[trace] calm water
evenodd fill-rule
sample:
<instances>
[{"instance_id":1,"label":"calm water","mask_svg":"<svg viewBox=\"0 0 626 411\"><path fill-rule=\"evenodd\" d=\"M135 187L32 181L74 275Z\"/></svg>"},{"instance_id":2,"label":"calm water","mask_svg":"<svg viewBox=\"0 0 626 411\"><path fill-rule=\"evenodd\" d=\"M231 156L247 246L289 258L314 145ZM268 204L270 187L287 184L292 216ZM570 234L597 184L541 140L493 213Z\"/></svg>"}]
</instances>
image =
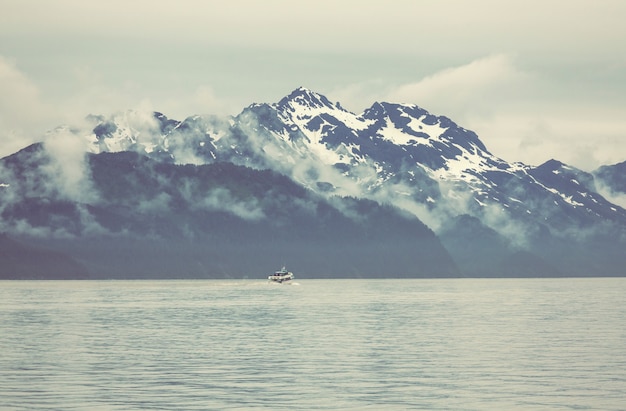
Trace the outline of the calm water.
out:
<instances>
[{"instance_id":1,"label":"calm water","mask_svg":"<svg viewBox=\"0 0 626 411\"><path fill-rule=\"evenodd\" d=\"M624 410L626 406L626 278L611 279L417 280L300 280L298 285L273 285L260 281L168 281L0 282L0 408L4 410L223 410L227 409L316 410L366 409L377 410Z\"/></svg>"}]
</instances>

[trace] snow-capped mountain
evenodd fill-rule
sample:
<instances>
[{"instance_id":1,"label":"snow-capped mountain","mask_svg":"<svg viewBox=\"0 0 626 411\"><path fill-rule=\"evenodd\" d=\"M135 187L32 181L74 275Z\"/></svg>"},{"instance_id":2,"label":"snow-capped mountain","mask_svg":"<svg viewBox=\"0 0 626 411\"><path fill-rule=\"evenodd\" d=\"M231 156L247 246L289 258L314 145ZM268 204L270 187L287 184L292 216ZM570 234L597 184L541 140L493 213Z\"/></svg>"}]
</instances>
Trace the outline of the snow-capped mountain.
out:
<instances>
[{"instance_id":1,"label":"snow-capped mountain","mask_svg":"<svg viewBox=\"0 0 626 411\"><path fill-rule=\"evenodd\" d=\"M236 117L193 116L182 121L172 120L157 112L151 119L132 112L107 120L100 118L89 138L91 152L132 150L175 163L202 164L223 161L259 168L270 168L287 175L312 190L327 194L356 196L393 204L412 212L437 230L456 215L468 214L477 217L488 226L518 242L526 242L528 234L546 227L555 235L566 235L571 227L588 226L608 220L626 226L626 210L612 204L596 193L591 175L553 160L537 167L507 162L490 153L475 133L458 125L448 118L434 115L415 105L384 103L375 103L361 114L352 113L321 95L299 87L276 104L252 104ZM509 233L512 222L520 220L524 225L524 232Z\"/></svg>"},{"instance_id":2,"label":"snow-capped mountain","mask_svg":"<svg viewBox=\"0 0 626 411\"><path fill-rule=\"evenodd\" d=\"M586 271L597 268L596 261L606 261L605 274L612 274L625 262L621 251L626 234L626 210L598 193L594 176L553 159L537 167L518 163L510 163L489 152L475 133L460 126L447 117L434 115L416 105L377 102L360 114L352 113L324 96L304 88L299 88L276 103L252 104L234 117L192 116L181 121L170 119L163 113L124 112L108 117L90 115L88 129L62 128L52 131L43 144L54 153L55 142L71 137L81 141L85 151L94 154L133 151L162 163L177 165L201 165L225 162L260 170L269 169L284 175L315 193L330 200L337 197L353 197L392 205L413 214L435 231L458 261L468 257L484 259L470 275L484 273L489 260L496 276L503 265L529 261L519 256L535 255L534 267L558 266L564 274L584 275ZM489 250L501 250L495 258Z\"/></svg>"}]
</instances>

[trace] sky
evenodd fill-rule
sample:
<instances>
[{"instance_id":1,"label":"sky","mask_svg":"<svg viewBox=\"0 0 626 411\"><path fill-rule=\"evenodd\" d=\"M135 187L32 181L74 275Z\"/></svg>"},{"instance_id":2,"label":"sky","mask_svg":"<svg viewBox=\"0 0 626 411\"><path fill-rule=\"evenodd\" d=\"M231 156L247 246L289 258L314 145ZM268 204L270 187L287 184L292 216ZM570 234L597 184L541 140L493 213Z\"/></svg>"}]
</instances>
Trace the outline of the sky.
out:
<instances>
[{"instance_id":1,"label":"sky","mask_svg":"<svg viewBox=\"0 0 626 411\"><path fill-rule=\"evenodd\" d=\"M195 114L236 114L252 103L275 103L300 85L326 96L356 114L378 101L416 104L434 114L447 116L461 126L476 132L491 153L504 159L538 165L553 158L587 171L626 160L626 5L624 0L389 0L385 2L310 0L231 0L227 1L197 0L110 0L104 1L64 0L0 0L0 156L6 156L43 137L46 131L60 125L79 123L87 114L110 114L127 109L159 111L178 121Z\"/></svg>"}]
</instances>

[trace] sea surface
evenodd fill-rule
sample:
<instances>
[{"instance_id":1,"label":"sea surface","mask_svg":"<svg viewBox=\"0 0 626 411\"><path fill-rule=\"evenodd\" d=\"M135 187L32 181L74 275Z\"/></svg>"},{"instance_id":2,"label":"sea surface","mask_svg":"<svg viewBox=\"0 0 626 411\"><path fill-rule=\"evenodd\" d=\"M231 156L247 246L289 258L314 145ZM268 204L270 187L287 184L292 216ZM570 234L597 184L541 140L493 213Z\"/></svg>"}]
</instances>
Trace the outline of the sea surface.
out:
<instances>
[{"instance_id":1,"label":"sea surface","mask_svg":"<svg viewBox=\"0 0 626 411\"><path fill-rule=\"evenodd\" d=\"M261 280L120 281L0 281L0 410L510 410L626 410L626 278L577 279L326 280L299 280L293 285L274 285Z\"/></svg>"}]
</instances>

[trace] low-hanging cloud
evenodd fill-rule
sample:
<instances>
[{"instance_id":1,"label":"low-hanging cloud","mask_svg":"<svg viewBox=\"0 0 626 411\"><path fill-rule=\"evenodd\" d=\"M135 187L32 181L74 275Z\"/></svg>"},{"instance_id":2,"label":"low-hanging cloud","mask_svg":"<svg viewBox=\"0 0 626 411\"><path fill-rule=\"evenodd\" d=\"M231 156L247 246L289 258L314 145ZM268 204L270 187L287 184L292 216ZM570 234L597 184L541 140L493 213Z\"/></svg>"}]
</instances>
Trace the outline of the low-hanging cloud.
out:
<instances>
[{"instance_id":1,"label":"low-hanging cloud","mask_svg":"<svg viewBox=\"0 0 626 411\"><path fill-rule=\"evenodd\" d=\"M72 132L68 129L61 128L48 135L44 142L44 148L51 161L43 167L43 171L47 174L54 189L64 198L82 203L89 203L97 200L98 194L93 186L90 169L87 164L87 157L88 141L83 137Z\"/></svg>"},{"instance_id":2,"label":"low-hanging cloud","mask_svg":"<svg viewBox=\"0 0 626 411\"><path fill-rule=\"evenodd\" d=\"M179 190L183 198L190 204L194 210L220 211L229 213L248 221L257 221L265 218L265 214L263 210L262 206L256 198L252 197L245 199L238 199L228 188L222 187L215 187L208 190L203 190L199 187L198 183L188 179L179 186Z\"/></svg>"},{"instance_id":3,"label":"low-hanging cloud","mask_svg":"<svg viewBox=\"0 0 626 411\"><path fill-rule=\"evenodd\" d=\"M626 209L626 193L617 192L607 185L600 179L595 179L595 184L597 192L604 197L609 201L614 204L618 205L621 207Z\"/></svg>"},{"instance_id":4,"label":"low-hanging cloud","mask_svg":"<svg viewBox=\"0 0 626 411\"><path fill-rule=\"evenodd\" d=\"M228 189L224 188L215 188L201 197L200 201L197 205L198 207L213 210L225 211L237 216L245 220L249 220L253 221L263 219L265 215L261 206L256 198L251 198L244 200L236 199Z\"/></svg>"}]
</instances>

